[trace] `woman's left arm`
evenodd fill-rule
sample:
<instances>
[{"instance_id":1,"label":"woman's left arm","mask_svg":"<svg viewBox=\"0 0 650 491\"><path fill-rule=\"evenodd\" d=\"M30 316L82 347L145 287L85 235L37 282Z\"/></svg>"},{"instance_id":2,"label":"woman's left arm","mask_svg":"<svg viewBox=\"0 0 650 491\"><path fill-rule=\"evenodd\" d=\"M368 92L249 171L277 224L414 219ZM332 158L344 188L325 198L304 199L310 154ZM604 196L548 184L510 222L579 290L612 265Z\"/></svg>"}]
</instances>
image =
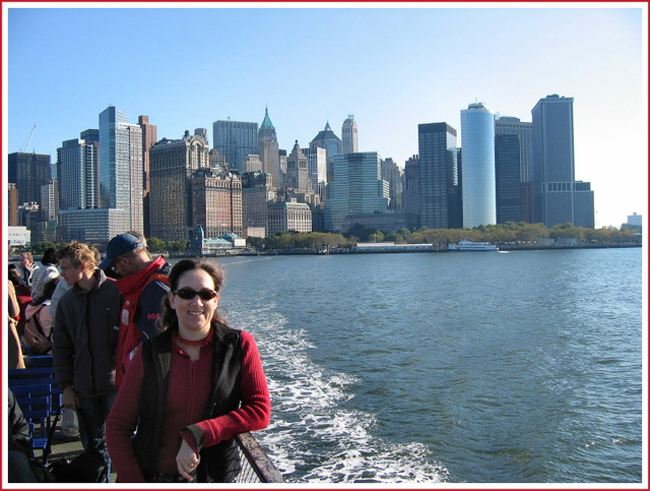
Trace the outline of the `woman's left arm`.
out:
<instances>
[{"instance_id":1,"label":"woman's left arm","mask_svg":"<svg viewBox=\"0 0 650 491\"><path fill-rule=\"evenodd\" d=\"M199 450L204 446L212 446L222 441L227 440L240 433L259 430L267 427L270 421L270 414L271 408L269 392L258 349L253 337L248 333L242 330L241 337L243 356L240 384L241 402L241 407L222 416L200 422L192 426L198 426L203 434L203 442L193 441L192 432L187 429L182 431L183 437L191 447Z\"/></svg>"}]
</instances>

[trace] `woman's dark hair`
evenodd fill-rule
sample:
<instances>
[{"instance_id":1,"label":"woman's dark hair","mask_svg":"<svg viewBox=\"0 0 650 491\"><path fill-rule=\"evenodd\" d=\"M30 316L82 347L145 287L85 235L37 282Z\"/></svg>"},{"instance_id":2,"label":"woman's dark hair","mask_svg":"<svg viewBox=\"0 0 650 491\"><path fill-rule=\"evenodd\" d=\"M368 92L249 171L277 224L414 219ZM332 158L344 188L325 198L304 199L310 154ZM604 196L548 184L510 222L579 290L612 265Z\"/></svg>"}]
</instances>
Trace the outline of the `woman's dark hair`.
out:
<instances>
[{"instance_id":1,"label":"woman's dark hair","mask_svg":"<svg viewBox=\"0 0 650 491\"><path fill-rule=\"evenodd\" d=\"M216 262L201 261L192 259L183 259L174 265L169 276L170 289L172 292L177 290L180 277L186 272L196 270L202 270L208 274L214 281L214 289L218 294L223 286L224 278L223 270L220 265ZM178 327L178 319L175 310L171 307L168 296L165 296L163 300L163 310L161 318L163 329ZM212 321L226 325L225 319L215 310Z\"/></svg>"},{"instance_id":2,"label":"woman's dark hair","mask_svg":"<svg viewBox=\"0 0 650 491\"><path fill-rule=\"evenodd\" d=\"M46 300L51 300L51 299L56 288L58 281L62 279L59 275L55 278L52 278L45 283L43 287L43 291L41 296L33 301L31 305L39 305Z\"/></svg>"},{"instance_id":3,"label":"woman's dark hair","mask_svg":"<svg viewBox=\"0 0 650 491\"><path fill-rule=\"evenodd\" d=\"M59 261L58 254L58 250L54 247L50 247L45 251L41 260L41 264L47 264L58 265Z\"/></svg>"},{"instance_id":4,"label":"woman's dark hair","mask_svg":"<svg viewBox=\"0 0 650 491\"><path fill-rule=\"evenodd\" d=\"M9 280L15 285L13 286L18 286L27 287L26 282L22 279L20 271L17 265L10 263L8 268L8 272Z\"/></svg>"}]
</instances>

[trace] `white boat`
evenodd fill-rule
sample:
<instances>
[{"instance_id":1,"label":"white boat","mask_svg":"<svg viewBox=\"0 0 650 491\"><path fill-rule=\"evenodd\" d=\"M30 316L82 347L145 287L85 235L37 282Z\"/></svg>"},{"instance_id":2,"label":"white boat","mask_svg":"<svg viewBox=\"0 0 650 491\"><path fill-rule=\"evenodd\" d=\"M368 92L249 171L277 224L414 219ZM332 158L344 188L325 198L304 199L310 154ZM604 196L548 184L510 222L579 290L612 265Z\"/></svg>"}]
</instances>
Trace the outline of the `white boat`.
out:
<instances>
[{"instance_id":1,"label":"white boat","mask_svg":"<svg viewBox=\"0 0 650 491\"><path fill-rule=\"evenodd\" d=\"M498 251L498 247L488 242L473 242L465 239L456 244L449 244L449 251Z\"/></svg>"}]
</instances>

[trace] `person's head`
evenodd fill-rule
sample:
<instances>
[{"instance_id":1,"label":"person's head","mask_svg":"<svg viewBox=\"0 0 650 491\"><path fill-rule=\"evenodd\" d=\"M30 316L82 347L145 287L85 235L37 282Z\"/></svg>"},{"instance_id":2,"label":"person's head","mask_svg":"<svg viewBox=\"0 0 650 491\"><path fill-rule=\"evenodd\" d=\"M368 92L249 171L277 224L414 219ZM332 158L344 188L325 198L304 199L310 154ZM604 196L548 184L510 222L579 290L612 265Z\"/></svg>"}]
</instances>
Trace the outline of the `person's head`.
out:
<instances>
[{"instance_id":1,"label":"person's head","mask_svg":"<svg viewBox=\"0 0 650 491\"><path fill-rule=\"evenodd\" d=\"M215 322L226 323L217 312L219 295L224 279L223 271L218 263L185 259L178 262L172 269L169 276L170 291L164 302L162 321L164 328L175 327L182 327L186 330L193 331L202 331Z\"/></svg>"},{"instance_id":2,"label":"person's head","mask_svg":"<svg viewBox=\"0 0 650 491\"><path fill-rule=\"evenodd\" d=\"M140 271L152 260L146 248L146 240L142 234L135 232L136 236L132 233L127 233L118 235L112 239L107 246L106 257L98 266L104 270L113 270L119 276L125 276Z\"/></svg>"},{"instance_id":3,"label":"person's head","mask_svg":"<svg viewBox=\"0 0 650 491\"><path fill-rule=\"evenodd\" d=\"M23 268L30 268L33 263L33 256L31 252L22 252L19 258L19 266Z\"/></svg>"},{"instance_id":4,"label":"person's head","mask_svg":"<svg viewBox=\"0 0 650 491\"><path fill-rule=\"evenodd\" d=\"M84 276L89 277L93 275L97 265L97 253L96 248L74 241L59 252L59 263L61 270L61 277L65 280L68 285L72 285L76 283Z\"/></svg>"},{"instance_id":5,"label":"person's head","mask_svg":"<svg viewBox=\"0 0 650 491\"><path fill-rule=\"evenodd\" d=\"M15 286L26 286L24 281L22 278L21 273L18 267L15 264L11 263L9 265L8 274L9 278Z\"/></svg>"},{"instance_id":6,"label":"person's head","mask_svg":"<svg viewBox=\"0 0 650 491\"><path fill-rule=\"evenodd\" d=\"M41 260L41 263L45 265L45 264L58 265L59 258L58 257L58 250L54 247L50 247L52 248L49 248L45 251Z\"/></svg>"}]
</instances>

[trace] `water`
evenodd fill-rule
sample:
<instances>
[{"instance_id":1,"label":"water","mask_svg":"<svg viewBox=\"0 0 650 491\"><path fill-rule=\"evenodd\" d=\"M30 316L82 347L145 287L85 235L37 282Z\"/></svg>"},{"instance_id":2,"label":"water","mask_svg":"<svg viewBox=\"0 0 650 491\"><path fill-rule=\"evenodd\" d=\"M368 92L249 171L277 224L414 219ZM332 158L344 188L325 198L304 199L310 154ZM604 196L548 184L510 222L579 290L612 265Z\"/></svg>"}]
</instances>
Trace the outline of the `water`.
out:
<instances>
[{"instance_id":1,"label":"water","mask_svg":"<svg viewBox=\"0 0 650 491\"><path fill-rule=\"evenodd\" d=\"M640 483L642 478L642 249L600 249L493 253L237 257L221 260L227 275L220 306L227 309L229 323L252 333L259 345L272 396L273 409L271 427L255 434L288 482L341 483Z\"/></svg>"}]
</instances>

